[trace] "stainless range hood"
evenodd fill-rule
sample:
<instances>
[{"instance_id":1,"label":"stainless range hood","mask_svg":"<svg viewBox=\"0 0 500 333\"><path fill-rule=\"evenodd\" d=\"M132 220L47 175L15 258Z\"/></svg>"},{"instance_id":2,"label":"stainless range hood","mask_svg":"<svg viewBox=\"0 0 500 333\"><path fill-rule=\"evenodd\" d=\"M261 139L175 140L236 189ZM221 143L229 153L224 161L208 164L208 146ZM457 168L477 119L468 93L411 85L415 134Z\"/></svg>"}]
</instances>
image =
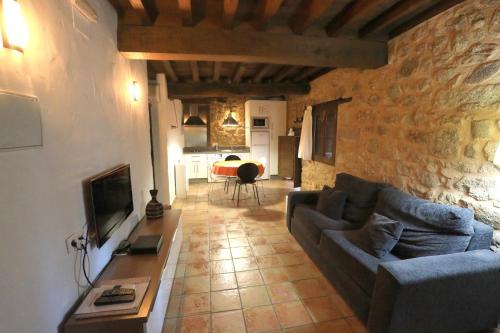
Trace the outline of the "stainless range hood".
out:
<instances>
[{"instance_id":1,"label":"stainless range hood","mask_svg":"<svg viewBox=\"0 0 500 333\"><path fill-rule=\"evenodd\" d=\"M198 104L190 104L189 107L189 115L188 119L184 122L184 126L206 126L206 123L199 117L198 108Z\"/></svg>"}]
</instances>

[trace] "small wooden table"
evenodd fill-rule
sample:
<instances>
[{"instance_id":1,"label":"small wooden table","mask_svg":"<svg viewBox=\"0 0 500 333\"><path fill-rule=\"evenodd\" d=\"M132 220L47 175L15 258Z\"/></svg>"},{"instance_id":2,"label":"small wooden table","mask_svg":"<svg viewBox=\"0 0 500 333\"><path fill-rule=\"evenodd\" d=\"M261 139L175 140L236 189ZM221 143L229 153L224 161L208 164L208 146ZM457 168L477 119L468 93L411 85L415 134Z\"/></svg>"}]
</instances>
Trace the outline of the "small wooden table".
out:
<instances>
[{"instance_id":1,"label":"small wooden table","mask_svg":"<svg viewBox=\"0 0 500 333\"><path fill-rule=\"evenodd\" d=\"M256 161L246 160L232 160L230 161L219 161L214 163L212 167L212 173L216 175L233 177L237 177L237 171L239 167L243 164L248 163L252 163L258 166L259 172L259 177L263 174L265 169L262 163Z\"/></svg>"}]
</instances>

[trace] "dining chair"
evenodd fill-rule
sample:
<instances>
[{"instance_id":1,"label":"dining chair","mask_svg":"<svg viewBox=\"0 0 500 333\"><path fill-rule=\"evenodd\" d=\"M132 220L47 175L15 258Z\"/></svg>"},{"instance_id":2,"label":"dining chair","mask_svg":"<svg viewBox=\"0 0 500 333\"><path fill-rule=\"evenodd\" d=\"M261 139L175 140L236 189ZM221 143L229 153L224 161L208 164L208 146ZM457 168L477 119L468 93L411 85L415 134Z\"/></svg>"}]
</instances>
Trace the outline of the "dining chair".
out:
<instances>
[{"instance_id":1,"label":"dining chair","mask_svg":"<svg viewBox=\"0 0 500 333\"><path fill-rule=\"evenodd\" d=\"M213 166L209 165L207 166L208 170L207 169L208 174L209 186L208 197L210 200L210 196L213 190L213 188L214 184L219 183L224 183L224 191L227 192L226 189L226 185L228 188L228 181L226 176L222 176L214 174L212 171Z\"/></svg>"},{"instance_id":2,"label":"dining chair","mask_svg":"<svg viewBox=\"0 0 500 333\"><path fill-rule=\"evenodd\" d=\"M229 191L230 183L231 179L232 180L237 178L233 176L227 176L226 180L225 189L226 192ZM235 155L228 155L225 159L225 161L234 161L241 160L241 158L239 156Z\"/></svg>"},{"instance_id":3,"label":"dining chair","mask_svg":"<svg viewBox=\"0 0 500 333\"><path fill-rule=\"evenodd\" d=\"M259 172L258 166L256 164L249 162L250 163L245 163L238 167L237 172L238 177L235 182L235 185L232 199L234 200L237 185L238 187L237 206L239 206L239 201L241 189L241 185L252 185L254 195L257 199L259 205L260 205L260 201L258 189L255 179Z\"/></svg>"}]
</instances>

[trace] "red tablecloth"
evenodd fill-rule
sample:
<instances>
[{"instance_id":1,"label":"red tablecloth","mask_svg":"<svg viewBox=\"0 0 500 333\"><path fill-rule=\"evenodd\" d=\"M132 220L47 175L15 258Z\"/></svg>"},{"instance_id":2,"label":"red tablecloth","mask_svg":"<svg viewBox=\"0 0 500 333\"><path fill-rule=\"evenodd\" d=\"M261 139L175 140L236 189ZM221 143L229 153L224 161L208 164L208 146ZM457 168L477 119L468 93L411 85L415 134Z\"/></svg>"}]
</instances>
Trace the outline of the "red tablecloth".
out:
<instances>
[{"instance_id":1,"label":"red tablecloth","mask_svg":"<svg viewBox=\"0 0 500 333\"><path fill-rule=\"evenodd\" d=\"M253 163L257 165L259 170L259 176L264 173L264 167L261 162L246 160L234 160L230 161L219 161L214 163L212 167L212 173L216 175L228 176L232 176L237 177L237 170L239 166L245 163Z\"/></svg>"}]
</instances>

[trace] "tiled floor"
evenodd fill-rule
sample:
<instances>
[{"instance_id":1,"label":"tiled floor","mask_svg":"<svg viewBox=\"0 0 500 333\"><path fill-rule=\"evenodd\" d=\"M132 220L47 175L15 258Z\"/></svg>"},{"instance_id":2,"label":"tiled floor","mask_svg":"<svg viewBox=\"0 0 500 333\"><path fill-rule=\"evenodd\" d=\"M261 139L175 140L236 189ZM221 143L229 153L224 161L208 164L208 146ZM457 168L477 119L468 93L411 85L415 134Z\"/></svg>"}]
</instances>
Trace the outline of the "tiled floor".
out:
<instances>
[{"instance_id":1,"label":"tiled floor","mask_svg":"<svg viewBox=\"0 0 500 333\"><path fill-rule=\"evenodd\" d=\"M163 332L212 332L216 333L261 332L310 332L355 333L366 332L364 327L303 251L285 227L285 195L291 190L291 182L274 180L264 182L264 193L261 197L262 205L258 206L250 187L248 193L242 189L242 199L238 208L229 194L224 193L222 184L216 184L208 200L208 184L191 184L188 199L175 201L173 208L183 209L184 241L182 247L165 325Z\"/></svg>"}]
</instances>

